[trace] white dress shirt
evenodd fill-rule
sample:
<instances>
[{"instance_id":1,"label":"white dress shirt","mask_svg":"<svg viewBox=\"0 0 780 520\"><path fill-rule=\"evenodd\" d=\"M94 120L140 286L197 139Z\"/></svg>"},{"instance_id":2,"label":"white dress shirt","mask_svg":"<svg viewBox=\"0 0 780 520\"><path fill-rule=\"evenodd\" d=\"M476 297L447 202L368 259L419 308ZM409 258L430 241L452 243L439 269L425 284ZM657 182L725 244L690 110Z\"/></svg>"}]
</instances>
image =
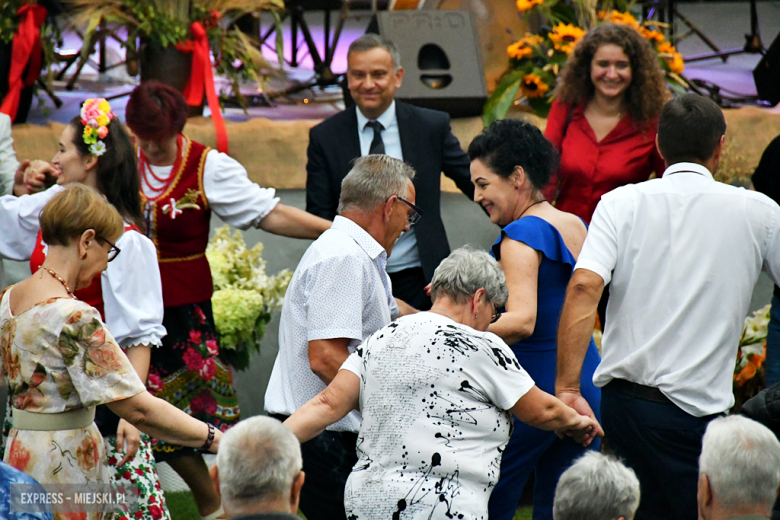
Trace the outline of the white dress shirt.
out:
<instances>
[{"instance_id":1,"label":"white dress shirt","mask_svg":"<svg viewBox=\"0 0 780 520\"><path fill-rule=\"evenodd\" d=\"M386 271L386 253L383 247L362 228L351 220L337 215L331 228L323 233L308 249L296 268L284 299L279 328L279 348L265 396L265 408L270 413L289 415L326 388L325 384L311 369L308 354L308 342L321 339L351 338L348 348L350 353L366 338L392 321L399 313L391 288L391 283ZM328 430L357 432L360 425L360 415L355 410L340 421L330 426Z\"/></svg>"},{"instance_id":2,"label":"white dress shirt","mask_svg":"<svg viewBox=\"0 0 780 520\"><path fill-rule=\"evenodd\" d=\"M690 415L699 417L726 411L733 405L732 380L738 343L756 281L763 269L776 284L780 279L780 207L766 195L714 181L710 172L702 166L691 163L678 163L667 168L662 178L622 187L604 195L597 207L576 266L599 274L607 284L611 281L601 362L594 375L594 383L601 388L615 377L658 388L673 402Z\"/></svg>"},{"instance_id":3,"label":"white dress shirt","mask_svg":"<svg viewBox=\"0 0 780 520\"><path fill-rule=\"evenodd\" d=\"M422 267L414 228L413 225L410 230L402 234L396 242L387 263L387 271L391 273L414 267ZM400 136L397 121L395 100L381 116L376 119L384 128L381 133L382 138L385 148L385 154L393 158L403 161L403 157ZM371 143L374 137L374 130L366 126L369 121L357 107L358 134L360 138L361 156L369 155Z\"/></svg>"}]
</instances>

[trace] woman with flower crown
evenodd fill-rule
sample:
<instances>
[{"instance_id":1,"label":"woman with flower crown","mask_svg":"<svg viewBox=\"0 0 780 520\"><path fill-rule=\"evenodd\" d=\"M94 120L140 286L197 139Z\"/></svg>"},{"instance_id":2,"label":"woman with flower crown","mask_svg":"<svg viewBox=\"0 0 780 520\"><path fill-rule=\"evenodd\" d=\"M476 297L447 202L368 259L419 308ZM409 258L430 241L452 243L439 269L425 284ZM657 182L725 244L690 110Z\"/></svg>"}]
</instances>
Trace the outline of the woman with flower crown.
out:
<instances>
[{"instance_id":1,"label":"woman with flower crown","mask_svg":"<svg viewBox=\"0 0 780 520\"><path fill-rule=\"evenodd\" d=\"M57 184L80 183L96 188L117 208L125 223L125 230L116 245L122 252L102 274L97 275L89 286L74 293L78 298L96 308L142 380L146 381L149 367L150 349L160 347L166 332L162 324L163 308L161 283L154 244L142 233L143 221L137 187L139 181L134 148L126 131L115 117L108 102L103 99L88 99L83 103L80 114L70 122L62 132L58 151L52 160L57 177ZM170 517L161 488L149 437L102 406L97 406L95 421L104 439L112 480L117 486L138 485L142 490L138 507L143 520L164 520ZM40 193L21 197L0 197L0 214L18 223L5 229L0 246L0 256L17 260L30 260L32 272L36 272L46 260L48 247L42 239L38 217L43 206L63 188L56 186ZM49 164L37 161L25 174L25 182L29 185L39 184ZM11 427L9 406L4 431L6 436Z\"/></svg>"},{"instance_id":2,"label":"woman with flower crown","mask_svg":"<svg viewBox=\"0 0 780 520\"><path fill-rule=\"evenodd\" d=\"M238 421L239 412L237 395L233 387L231 369L220 352L211 307L213 285L208 261L205 256L212 210L225 222L241 229L256 227L272 233L298 238L315 239L332 224L328 221L280 203L273 189L264 189L249 180L245 169L235 160L190 139L182 133L189 110L184 97L172 87L153 81L137 86L131 94L126 109L126 119L138 145L141 195L148 234L157 246L165 309L163 323L169 333L163 340L163 347L152 352L149 387L155 394L194 416L225 430ZM158 441L153 448L158 461L166 461L191 487L201 516L221 514L220 504L201 454L190 449Z\"/></svg>"}]
</instances>

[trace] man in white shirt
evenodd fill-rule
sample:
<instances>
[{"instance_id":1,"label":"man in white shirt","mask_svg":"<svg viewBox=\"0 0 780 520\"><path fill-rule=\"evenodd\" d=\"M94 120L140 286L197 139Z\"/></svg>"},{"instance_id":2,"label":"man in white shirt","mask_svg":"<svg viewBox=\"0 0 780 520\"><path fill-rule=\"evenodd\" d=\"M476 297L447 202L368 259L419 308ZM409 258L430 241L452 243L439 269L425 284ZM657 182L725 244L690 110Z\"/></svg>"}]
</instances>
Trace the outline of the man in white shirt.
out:
<instances>
[{"instance_id":1,"label":"man in white shirt","mask_svg":"<svg viewBox=\"0 0 780 520\"><path fill-rule=\"evenodd\" d=\"M619 188L601 197L569 286L559 325L556 395L582 413L593 413L579 394L579 379L583 358L593 329L597 305L605 284L611 282L601 362L594 375L594 383L602 389L601 414L608 445L635 470L642 486L642 498L636 519L686 519L697 518L696 497L698 458L706 424L733 406L732 381L738 342L755 283L762 269L776 282L780 279L780 206L762 194L722 184L712 179L720 160L726 126L722 112L711 100L695 95L684 95L667 103L660 114L657 140L659 151L669 165L662 178Z\"/></svg>"},{"instance_id":2,"label":"man in white shirt","mask_svg":"<svg viewBox=\"0 0 780 520\"><path fill-rule=\"evenodd\" d=\"M332 227L320 236L307 250L296 269L286 294L280 321L279 350L265 396L265 408L271 415L283 420L324 389L336 375L341 365L362 341L400 315L415 312L407 304L394 298L386 264L397 238L423 215L415 205L414 170L403 162L385 155L369 155L358 159L342 183L339 208ZM357 412L353 412L318 436L302 445L303 469L307 476L301 495L300 508L309 520L345 519L344 486L353 466L357 461L355 446L361 418Z\"/></svg>"}]
</instances>

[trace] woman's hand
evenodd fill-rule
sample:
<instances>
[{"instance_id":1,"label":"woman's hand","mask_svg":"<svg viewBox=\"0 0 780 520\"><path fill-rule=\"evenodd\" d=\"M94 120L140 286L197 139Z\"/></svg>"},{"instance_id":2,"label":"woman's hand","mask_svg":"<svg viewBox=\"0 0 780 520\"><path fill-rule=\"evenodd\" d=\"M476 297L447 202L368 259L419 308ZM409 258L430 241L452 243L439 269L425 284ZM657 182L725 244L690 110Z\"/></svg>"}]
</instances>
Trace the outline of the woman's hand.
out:
<instances>
[{"instance_id":1,"label":"woman's hand","mask_svg":"<svg viewBox=\"0 0 780 520\"><path fill-rule=\"evenodd\" d=\"M116 467L121 467L135 456L140 445L140 434L139 430L123 419L120 419L117 431L116 447L118 451L124 451L125 454ZM122 449L126 446L126 449Z\"/></svg>"},{"instance_id":2,"label":"woman's hand","mask_svg":"<svg viewBox=\"0 0 780 520\"><path fill-rule=\"evenodd\" d=\"M27 194L33 194L48 188L54 184L60 173L55 167L45 161L39 160L30 161L25 159L20 165L15 174L13 191L15 195L19 196Z\"/></svg>"},{"instance_id":3,"label":"woman's hand","mask_svg":"<svg viewBox=\"0 0 780 520\"><path fill-rule=\"evenodd\" d=\"M603 437L604 433L598 422L594 419L580 414L578 423L566 429L555 430L556 435L561 438L565 436L569 436L576 442L586 447L598 436Z\"/></svg>"}]
</instances>

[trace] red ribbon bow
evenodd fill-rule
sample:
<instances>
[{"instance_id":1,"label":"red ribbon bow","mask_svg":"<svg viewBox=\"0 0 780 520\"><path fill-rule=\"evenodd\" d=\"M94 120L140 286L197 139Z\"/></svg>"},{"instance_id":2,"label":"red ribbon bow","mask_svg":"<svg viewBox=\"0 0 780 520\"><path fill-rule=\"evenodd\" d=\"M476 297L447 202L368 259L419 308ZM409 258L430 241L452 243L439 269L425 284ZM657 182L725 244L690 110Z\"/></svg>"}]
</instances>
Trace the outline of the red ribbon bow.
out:
<instances>
[{"instance_id":1,"label":"red ribbon bow","mask_svg":"<svg viewBox=\"0 0 780 520\"><path fill-rule=\"evenodd\" d=\"M216 93L210 59L210 50L206 30L200 22L195 22L190 25L191 33L194 39L178 44L177 49L184 52L193 53L191 72L189 80L183 94L189 106L199 106L203 99L204 87L215 128L217 139L217 148L219 152L228 153L228 140L224 121Z\"/></svg>"},{"instance_id":2,"label":"red ribbon bow","mask_svg":"<svg viewBox=\"0 0 780 520\"><path fill-rule=\"evenodd\" d=\"M47 11L43 6L26 4L19 8L17 12L20 22L12 41L12 59L8 77L9 89L0 107L0 112L5 113L14 121L17 115L22 88L32 86L39 76L42 64L42 57L40 35L40 29L47 17ZM26 68L28 73L23 77Z\"/></svg>"}]
</instances>

